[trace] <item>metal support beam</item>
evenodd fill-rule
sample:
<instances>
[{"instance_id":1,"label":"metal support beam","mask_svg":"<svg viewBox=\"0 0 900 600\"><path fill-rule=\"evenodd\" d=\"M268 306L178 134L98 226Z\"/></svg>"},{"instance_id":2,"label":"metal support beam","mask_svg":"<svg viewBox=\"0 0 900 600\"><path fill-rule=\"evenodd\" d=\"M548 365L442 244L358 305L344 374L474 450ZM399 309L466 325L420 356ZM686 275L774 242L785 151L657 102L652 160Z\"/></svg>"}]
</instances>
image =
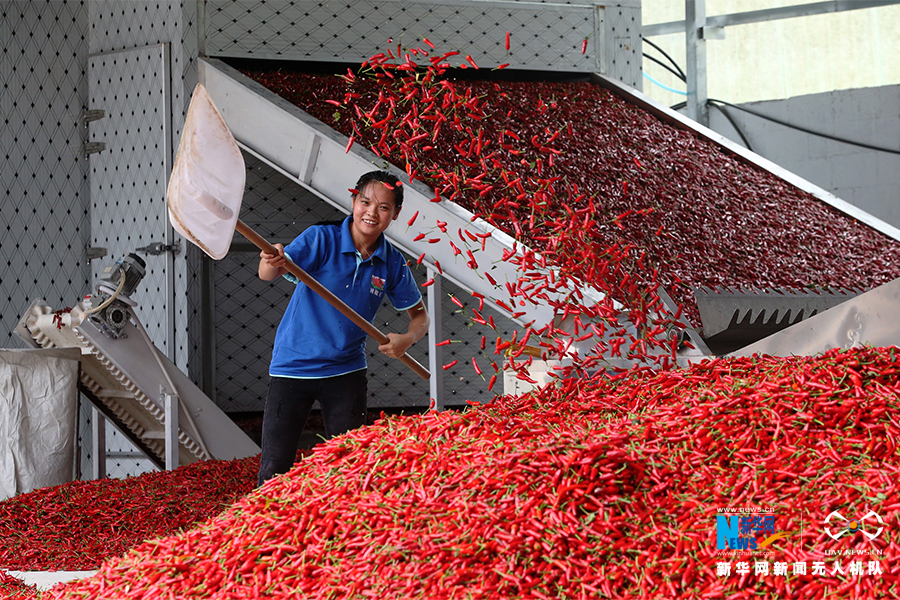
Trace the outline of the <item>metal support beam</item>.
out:
<instances>
[{"instance_id":1,"label":"metal support beam","mask_svg":"<svg viewBox=\"0 0 900 600\"><path fill-rule=\"evenodd\" d=\"M165 460L166 470L173 470L179 468L179 440L178 435L179 429L178 420L179 400L178 395L161 392L165 405L164 411L165 451Z\"/></svg>"},{"instance_id":2,"label":"metal support beam","mask_svg":"<svg viewBox=\"0 0 900 600\"><path fill-rule=\"evenodd\" d=\"M166 317L166 355L173 363L177 364L176 317L176 276L175 269L176 239L175 232L170 219L164 217L165 221L165 244L168 249L165 254ZM169 43L163 43L162 48L162 65L164 73L162 80L164 85L163 94L164 105L163 110L163 138L165 142L163 152L165 173L167 182L171 174L174 158L174 133L172 125L172 106L171 49ZM167 214L163 205L163 215Z\"/></svg>"},{"instance_id":3,"label":"metal support beam","mask_svg":"<svg viewBox=\"0 0 900 600\"><path fill-rule=\"evenodd\" d=\"M197 34L198 54L203 57L207 56L207 38L206 34L207 20L206 0L197 0L196 4L197 8L196 22L197 24Z\"/></svg>"},{"instance_id":4,"label":"metal support beam","mask_svg":"<svg viewBox=\"0 0 900 600\"><path fill-rule=\"evenodd\" d=\"M203 392L214 402L216 401L216 391L217 387L216 374L216 335L214 318L215 314L215 261L204 253L200 253L200 300L200 305L204 308L200 312L201 362L201 384Z\"/></svg>"},{"instance_id":5,"label":"metal support beam","mask_svg":"<svg viewBox=\"0 0 900 600\"><path fill-rule=\"evenodd\" d=\"M107 476L106 461L107 457L106 438L106 418L95 405L91 410L92 462L92 480L105 479Z\"/></svg>"},{"instance_id":6,"label":"metal support beam","mask_svg":"<svg viewBox=\"0 0 900 600\"><path fill-rule=\"evenodd\" d=\"M441 301L441 274L435 269L429 266L427 270L427 276L435 281L427 289L427 309L431 319L428 333L429 355L429 369L431 376L429 381L430 389L430 397L434 401L436 409L441 410L445 409L443 387L442 348L435 345L441 341L443 328L442 324Z\"/></svg>"},{"instance_id":7,"label":"metal support beam","mask_svg":"<svg viewBox=\"0 0 900 600\"><path fill-rule=\"evenodd\" d=\"M706 17L707 26L716 28L784 19L861 9L874 8L891 5L900 4L900 0L832 0L791 6ZM685 32L689 20L653 24L643 26L641 31L642 37L648 37Z\"/></svg>"},{"instance_id":8,"label":"metal support beam","mask_svg":"<svg viewBox=\"0 0 900 600\"><path fill-rule=\"evenodd\" d=\"M686 105L688 117L704 126L709 127L707 77L706 41L702 34L703 30L706 26L706 0L685 0L686 20L686 48L687 62L686 66L687 86L687 98Z\"/></svg>"}]
</instances>

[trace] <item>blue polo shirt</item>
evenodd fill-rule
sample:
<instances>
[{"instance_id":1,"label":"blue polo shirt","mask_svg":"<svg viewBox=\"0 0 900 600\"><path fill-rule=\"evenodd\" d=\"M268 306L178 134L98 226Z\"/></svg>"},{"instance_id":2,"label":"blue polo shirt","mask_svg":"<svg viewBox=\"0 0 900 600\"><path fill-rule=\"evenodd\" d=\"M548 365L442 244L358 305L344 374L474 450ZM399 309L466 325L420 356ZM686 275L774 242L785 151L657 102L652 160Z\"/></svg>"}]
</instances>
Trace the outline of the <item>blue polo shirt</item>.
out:
<instances>
[{"instance_id":1,"label":"blue polo shirt","mask_svg":"<svg viewBox=\"0 0 900 600\"><path fill-rule=\"evenodd\" d=\"M420 302L422 297L402 254L382 236L373 255L364 261L352 242L350 230L351 217L347 217L341 224L311 226L285 248L285 255L364 318L372 322L386 294L395 309L399 311L408 310ZM366 368L365 346L367 334L303 283L297 282L297 286L277 330L269 373L273 376L296 378L321 378L341 375Z\"/></svg>"}]
</instances>

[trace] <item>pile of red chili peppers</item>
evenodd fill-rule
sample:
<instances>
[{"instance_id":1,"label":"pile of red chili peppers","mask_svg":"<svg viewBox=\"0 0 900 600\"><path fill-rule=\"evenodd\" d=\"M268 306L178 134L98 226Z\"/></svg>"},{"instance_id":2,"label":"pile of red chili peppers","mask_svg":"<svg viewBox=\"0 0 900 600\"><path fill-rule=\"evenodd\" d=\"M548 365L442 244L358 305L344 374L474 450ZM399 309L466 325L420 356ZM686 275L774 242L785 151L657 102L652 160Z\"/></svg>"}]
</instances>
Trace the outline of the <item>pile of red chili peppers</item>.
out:
<instances>
[{"instance_id":1,"label":"pile of red chili peppers","mask_svg":"<svg viewBox=\"0 0 900 600\"><path fill-rule=\"evenodd\" d=\"M121 554L144 540L176 532L215 515L254 488L259 457L232 461L207 461L194 463L170 472L153 472L132 478L77 481L20 495L0 503L0 569L25 571L38 570L89 570L98 568L102 561Z\"/></svg>"},{"instance_id":2,"label":"pile of red chili peppers","mask_svg":"<svg viewBox=\"0 0 900 600\"><path fill-rule=\"evenodd\" d=\"M325 75L297 70L244 71L249 76L351 138L348 148L361 143L433 188L436 196L454 201L528 245L562 273L563 287L576 280L626 303L627 307L656 302L654 291L659 284L679 303L690 323L701 325L691 291L696 288L870 289L900 276L900 244L781 180L685 130L670 125L589 81L549 82L457 79L453 59L471 75L478 66L457 52L439 54L425 41L417 48L396 47L371 58L359 70L341 75ZM529 273L535 258L527 253L510 258L522 262L522 279L509 289L511 313L519 300L539 299L549 283ZM476 270L487 271L475 252L467 254L453 230L438 232L441 223L417 223L425 243L448 237L454 257L461 256ZM478 242L460 234L461 241L477 248Z\"/></svg>"},{"instance_id":3,"label":"pile of red chili peppers","mask_svg":"<svg viewBox=\"0 0 900 600\"><path fill-rule=\"evenodd\" d=\"M819 598L833 595L858 598L894 597L899 593L900 553L895 532L900 514L900 480L897 463L900 349L835 350L817 358L747 358L714 360L676 371L635 370L613 377L570 378L526 396L498 398L492 405L466 411L391 417L322 444L291 470L194 529L145 543L104 564L97 576L53 591L47 598L450 598L742 597ZM732 507L764 507L782 536L762 551L741 553L717 551L717 514ZM830 511L859 517L871 509L880 515L886 530L870 542L859 532L835 540L825 534ZM804 564L805 574L772 571L778 563ZM768 564L766 574L756 574L755 563ZM739 572L742 560L750 565L750 574Z\"/></svg>"},{"instance_id":4,"label":"pile of red chili peppers","mask_svg":"<svg viewBox=\"0 0 900 600\"><path fill-rule=\"evenodd\" d=\"M0 570L0 598L7 600L31 599L35 597L37 590L34 586L27 585L25 582Z\"/></svg>"}]
</instances>

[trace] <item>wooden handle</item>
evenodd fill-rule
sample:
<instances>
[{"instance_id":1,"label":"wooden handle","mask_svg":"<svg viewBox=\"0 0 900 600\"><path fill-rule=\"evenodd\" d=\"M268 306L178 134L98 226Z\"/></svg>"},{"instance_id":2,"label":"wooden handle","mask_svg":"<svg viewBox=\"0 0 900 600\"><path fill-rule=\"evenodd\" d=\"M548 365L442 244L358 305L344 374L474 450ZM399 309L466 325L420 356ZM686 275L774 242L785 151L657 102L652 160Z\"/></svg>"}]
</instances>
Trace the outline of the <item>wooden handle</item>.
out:
<instances>
[{"instance_id":1,"label":"wooden handle","mask_svg":"<svg viewBox=\"0 0 900 600\"><path fill-rule=\"evenodd\" d=\"M389 338L306 272L294 263L286 256L286 269L350 320L380 344L388 343ZM261 250L271 254L278 254L278 250L264 238L244 223L238 218L235 229ZM425 380L430 379L430 372L423 366L406 353L399 359Z\"/></svg>"}]
</instances>

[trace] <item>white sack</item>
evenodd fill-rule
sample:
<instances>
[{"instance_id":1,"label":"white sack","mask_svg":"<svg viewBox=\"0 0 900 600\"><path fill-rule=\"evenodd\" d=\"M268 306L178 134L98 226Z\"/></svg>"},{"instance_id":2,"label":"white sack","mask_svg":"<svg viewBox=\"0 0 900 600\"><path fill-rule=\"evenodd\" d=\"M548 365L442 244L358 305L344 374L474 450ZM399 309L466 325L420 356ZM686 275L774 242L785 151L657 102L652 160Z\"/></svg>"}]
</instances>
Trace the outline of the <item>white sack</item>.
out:
<instances>
[{"instance_id":1,"label":"white sack","mask_svg":"<svg viewBox=\"0 0 900 600\"><path fill-rule=\"evenodd\" d=\"M0 350L0 500L43 487L58 485L73 480L77 397L80 349Z\"/></svg>"}]
</instances>

